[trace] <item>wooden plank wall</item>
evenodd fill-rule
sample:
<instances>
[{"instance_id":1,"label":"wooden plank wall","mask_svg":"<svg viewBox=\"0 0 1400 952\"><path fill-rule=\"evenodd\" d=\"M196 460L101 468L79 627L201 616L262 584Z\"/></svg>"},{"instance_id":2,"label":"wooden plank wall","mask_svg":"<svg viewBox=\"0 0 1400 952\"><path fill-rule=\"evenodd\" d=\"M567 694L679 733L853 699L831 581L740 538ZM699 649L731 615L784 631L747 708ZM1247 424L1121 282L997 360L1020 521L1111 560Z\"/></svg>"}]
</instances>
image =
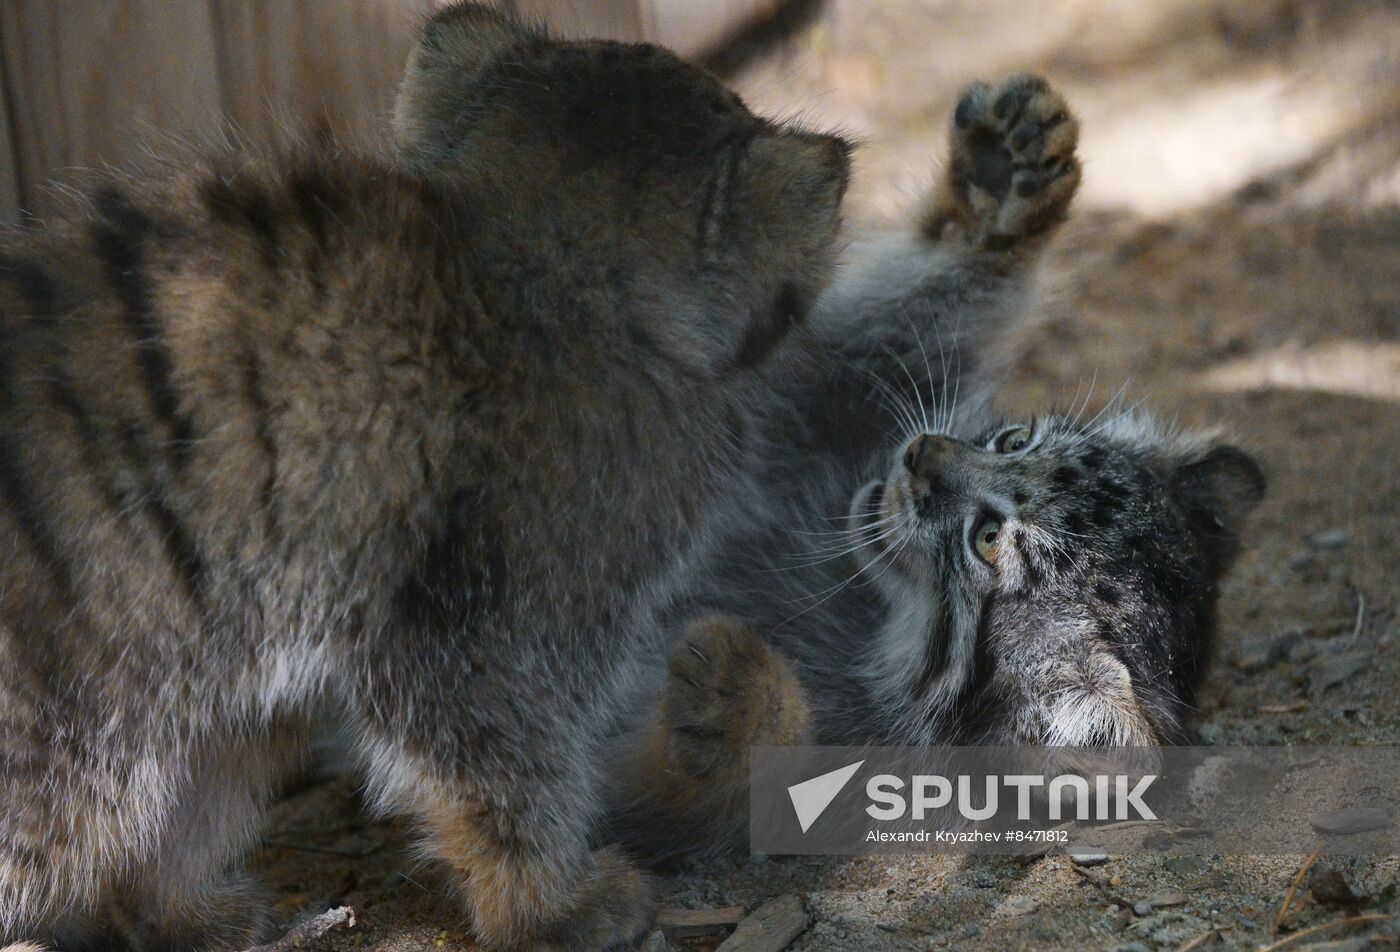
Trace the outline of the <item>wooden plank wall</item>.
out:
<instances>
[{"instance_id":1,"label":"wooden plank wall","mask_svg":"<svg viewBox=\"0 0 1400 952\"><path fill-rule=\"evenodd\" d=\"M231 127L255 142L289 131L299 135L371 136L380 130L421 17L442 0L0 0L0 220L13 220L20 212L42 217L58 206L62 186L81 180L83 168L133 165L145 150L163 151L164 136L199 142ZM744 11L771 6L775 0L494 0L526 18L546 22L557 35L651 39L693 54Z\"/></svg>"}]
</instances>

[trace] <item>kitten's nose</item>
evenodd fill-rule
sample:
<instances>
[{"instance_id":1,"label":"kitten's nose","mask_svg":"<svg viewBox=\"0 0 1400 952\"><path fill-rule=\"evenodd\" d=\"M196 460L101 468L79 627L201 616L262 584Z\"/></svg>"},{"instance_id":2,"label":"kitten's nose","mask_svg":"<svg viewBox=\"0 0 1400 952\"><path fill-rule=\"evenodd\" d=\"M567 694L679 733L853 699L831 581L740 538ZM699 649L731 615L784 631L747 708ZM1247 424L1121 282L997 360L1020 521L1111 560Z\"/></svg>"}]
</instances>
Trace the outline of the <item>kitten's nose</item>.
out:
<instances>
[{"instance_id":1,"label":"kitten's nose","mask_svg":"<svg viewBox=\"0 0 1400 952\"><path fill-rule=\"evenodd\" d=\"M914 439L907 448L903 458L904 466L911 475L922 478L928 478L937 472L944 459L954 451L955 447L954 441L944 436L932 434L922 434Z\"/></svg>"}]
</instances>

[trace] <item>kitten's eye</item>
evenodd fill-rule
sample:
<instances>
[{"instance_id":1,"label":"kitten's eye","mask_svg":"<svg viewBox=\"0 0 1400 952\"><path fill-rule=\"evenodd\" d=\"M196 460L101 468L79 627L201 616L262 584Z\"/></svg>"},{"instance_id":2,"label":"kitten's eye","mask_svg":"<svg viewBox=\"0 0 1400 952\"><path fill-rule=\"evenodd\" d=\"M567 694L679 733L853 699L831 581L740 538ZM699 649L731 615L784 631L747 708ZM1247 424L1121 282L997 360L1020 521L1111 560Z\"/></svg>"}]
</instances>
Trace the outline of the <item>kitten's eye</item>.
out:
<instances>
[{"instance_id":1,"label":"kitten's eye","mask_svg":"<svg viewBox=\"0 0 1400 952\"><path fill-rule=\"evenodd\" d=\"M1030 427L1022 426L1004 432L995 438L993 448L995 452L1004 454L1017 452L1026 448L1030 443L1032 436L1032 431Z\"/></svg>"},{"instance_id":2,"label":"kitten's eye","mask_svg":"<svg viewBox=\"0 0 1400 952\"><path fill-rule=\"evenodd\" d=\"M990 566L995 567L999 548L999 539L1002 527L1000 520L992 516L986 516L979 521L974 528L972 536L973 546L979 557Z\"/></svg>"}]
</instances>

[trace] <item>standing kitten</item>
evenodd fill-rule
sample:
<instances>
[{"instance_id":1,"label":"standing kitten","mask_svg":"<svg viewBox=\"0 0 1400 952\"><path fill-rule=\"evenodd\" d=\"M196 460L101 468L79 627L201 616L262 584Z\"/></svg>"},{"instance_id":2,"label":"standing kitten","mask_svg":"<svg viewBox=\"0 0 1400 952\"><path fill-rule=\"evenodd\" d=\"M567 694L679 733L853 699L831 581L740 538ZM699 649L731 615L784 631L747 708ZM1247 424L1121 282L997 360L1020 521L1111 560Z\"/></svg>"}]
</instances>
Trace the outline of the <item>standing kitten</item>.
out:
<instances>
[{"instance_id":1,"label":"standing kitten","mask_svg":"<svg viewBox=\"0 0 1400 952\"><path fill-rule=\"evenodd\" d=\"M425 850L453 870L481 941L492 948L593 949L640 936L652 915L647 882L614 850L589 851L597 741L634 649L628 618L646 606L742 485L752 418L774 400L761 366L824 283L849 163L844 142L759 120L714 80L655 47L549 41L484 8L461 4L434 16L412 58L395 116L401 161L338 152L215 159L151 185L104 184L81 216L28 234L0 256L0 939L180 950L242 947L262 937L269 920L230 863L254 840L268 793L300 753L310 708L327 701L345 709L378 800L421 820Z\"/></svg>"}]
</instances>

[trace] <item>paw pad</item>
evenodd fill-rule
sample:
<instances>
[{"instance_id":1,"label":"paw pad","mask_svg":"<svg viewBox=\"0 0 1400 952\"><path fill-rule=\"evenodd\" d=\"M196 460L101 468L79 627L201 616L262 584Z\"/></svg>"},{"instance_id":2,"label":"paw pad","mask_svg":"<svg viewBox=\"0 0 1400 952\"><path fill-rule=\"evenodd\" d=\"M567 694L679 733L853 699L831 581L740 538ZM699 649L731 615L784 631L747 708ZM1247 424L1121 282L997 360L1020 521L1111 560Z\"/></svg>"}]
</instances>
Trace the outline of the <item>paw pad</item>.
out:
<instances>
[{"instance_id":1,"label":"paw pad","mask_svg":"<svg viewBox=\"0 0 1400 952\"><path fill-rule=\"evenodd\" d=\"M1019 74L994 87L980 82L968 88L953 111L950 184L964 206L973 210L973 238L996 239L999 244L1031 236L1062 220L1079 181L1079 164L1075 154L1079 128L1062 97L1041 77Z\"/></svg>"}]
</instances>

